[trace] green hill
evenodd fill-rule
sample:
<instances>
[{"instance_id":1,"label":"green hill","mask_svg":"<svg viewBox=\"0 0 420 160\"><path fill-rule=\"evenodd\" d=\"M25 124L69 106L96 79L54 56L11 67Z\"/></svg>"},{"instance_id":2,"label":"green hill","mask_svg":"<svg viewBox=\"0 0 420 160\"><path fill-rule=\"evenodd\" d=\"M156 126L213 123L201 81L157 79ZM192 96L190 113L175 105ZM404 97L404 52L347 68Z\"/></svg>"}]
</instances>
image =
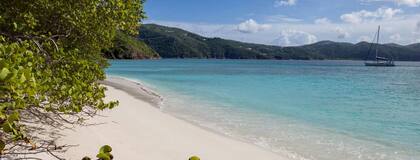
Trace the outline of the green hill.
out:
<instances>
[{"instance_id":1,"label":"green hill","mask_svg":"<svg viewBox=\"0 0 420 160\"><path fill-rule=\"evenodd\" d=\"M328 41L322 41L316 43L299 47L300 48L304 48L306 51L316 53L323 55L327 59L347 59L362 60L368 58L373 58L374 56L372 48L372 44L367 42L361 42L356 44L348 43L343 43ZM378 46L378 53L383 56L387 57L391 57L396 60L409 61L409 60L418 61L420 60L420 50L409 47L396 44L383 44ZM370 48L372 50L370 55L368 53Z\"/></svg>"},{"instance_id":2,"label":"green hill","mask_svg":"<svg viewBox=\"0 0 420 160\"><path fill-rule=\"evenodd\" d=\"M324 58L320 55L306 52L300 48L286 47L279 47L275 46L246 43L218 38L209 38L198 35L181 29L151 24L142 25L139 38L159 53L162 58L198 58L241 59L320 59Z\"/></svg>"},{"instance_id":3,"label":"green hill","mask_svg":"<svg viewBox=\"0 0 420 160\"><path fill-rule=\"evenodd\" d=\"M159 54L145 43L144 42L137 39L136 38L122 32L118 32L114 41L115 45L116 46L112 48L104 51L103 52L106 58L113 59L153 59L160 58Z\"/></svg>"},{"instance_id":4,"label":"green hill","mask_svg":"<svg viewBox=\"0 0 420 160\"><path fill-rule=\"evenodd\" d=\"M205 37L177 28L169 27L153 24L146 24L141 27L140 31L139 40L143 41L159 54L163 58L207 58L230 59L297 59L301 60L322 59L341 59L362 60L368 57L367 53L371 47L371 43L361 42L356 44L328 41L321 41L313 44L295 47L283 47L277 46L246 43L218 38L211 38ZM384 44L379 46L379 54L392 57L397 60L412 61L420 61L420 44L414 44L405 46L394 44Z\"/></svg>"},{"instance_id":5,"label":"green hill","mask_svg":"<svg viewBox=\"0 0 420 160\"><path fill-rule=\"evenodd\" d=\"M413 49L420 50L420 43L418 43L414 44L408 45L408 47Z\"/></svg>"}]
</instances>

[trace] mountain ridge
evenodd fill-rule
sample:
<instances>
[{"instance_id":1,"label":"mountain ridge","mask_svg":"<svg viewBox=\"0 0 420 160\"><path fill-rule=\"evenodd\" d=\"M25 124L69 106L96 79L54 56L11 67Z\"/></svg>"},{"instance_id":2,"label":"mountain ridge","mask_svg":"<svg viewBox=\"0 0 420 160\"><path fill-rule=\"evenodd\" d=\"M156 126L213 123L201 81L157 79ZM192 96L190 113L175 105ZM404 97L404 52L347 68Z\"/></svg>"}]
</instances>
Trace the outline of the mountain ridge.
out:
<instances>
[{"instance_id":1,"label":"mountain ridge","mask_svg":"<svg viewBox=\"0 0 420 160\"><path fill-rule=\"evenodd\" d=\"M285 60L289 59L306 60L338 59L359 60L363 60L367 58L372 58L372 54L367 54L372 44L368 42L350 43L346 42L322 41L307 45L286 47L270 45L242 42L215 37L206 37L179 28L163 26L155 24L144 24L140 29L139 40L145 43L158 53L163 58L205 58L228 59L274 59ZM407 61L420 61L420 43L406 45L392 44L379 44L379 54L383 56L391 57L396 60Z\"/></svg>"}]
</instances>

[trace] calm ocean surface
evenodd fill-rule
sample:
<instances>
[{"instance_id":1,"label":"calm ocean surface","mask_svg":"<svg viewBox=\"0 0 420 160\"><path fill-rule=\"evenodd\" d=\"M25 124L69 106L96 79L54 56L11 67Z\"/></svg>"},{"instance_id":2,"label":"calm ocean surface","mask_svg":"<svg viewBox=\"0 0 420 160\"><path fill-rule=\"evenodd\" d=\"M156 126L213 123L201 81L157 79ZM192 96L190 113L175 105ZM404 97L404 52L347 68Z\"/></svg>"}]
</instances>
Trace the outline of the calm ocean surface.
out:
<instances>
[{"instance_id":1,"label":"calm ocean surface","mask_svg":"<svg viewBox=\"0 0 420 160\"><path fill-rule=\"evenodd\" d=\"M267 149L287 155L292 159L309 160L420 160L420 63L406 62L398 62L399 67L385 68L365 67L362 61L267 61L245 60L146 60L144 61L111 61L112 66L107 71L107 75L120 76L141 81L164 97L163 111L201 126L234 138L252 143Z\"/></svg>"}]
</instances>

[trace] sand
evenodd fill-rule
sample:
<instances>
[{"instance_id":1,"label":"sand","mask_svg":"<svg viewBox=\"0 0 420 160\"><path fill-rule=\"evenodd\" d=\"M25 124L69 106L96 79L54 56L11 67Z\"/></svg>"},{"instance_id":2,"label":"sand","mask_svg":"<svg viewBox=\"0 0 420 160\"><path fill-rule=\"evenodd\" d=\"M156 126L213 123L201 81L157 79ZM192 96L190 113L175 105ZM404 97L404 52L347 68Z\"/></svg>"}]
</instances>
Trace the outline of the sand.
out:
<instances>
[{"instance_id":1,"label":"sand","mask_svg":"<svg viewBox=\"0 0 420 160\"><path fill-rule=\"evenodd\" d=\"M90 123L103 123L98 125L83 127L78 127L74 130L63 131L64 137L58 141L62 144L78 144L79 146L69 149L64 156L72 160L79 160L87 154L94 158L100 146L107 144L113 147L113 154L116 160L187 160L189 156L197 155L203 160L255 160L259 159L268 160L285 160L284 156L265 150L254 145L233 139L204 129L160 111L157 105L161 97L138 84L127 80L116 78L110 78L104 83L108 88L106 95L106 100L118 100L120 103L118 107L111 110L102 112L101 115L93 118L88 121Z\"/></svg>"}]
</instances>

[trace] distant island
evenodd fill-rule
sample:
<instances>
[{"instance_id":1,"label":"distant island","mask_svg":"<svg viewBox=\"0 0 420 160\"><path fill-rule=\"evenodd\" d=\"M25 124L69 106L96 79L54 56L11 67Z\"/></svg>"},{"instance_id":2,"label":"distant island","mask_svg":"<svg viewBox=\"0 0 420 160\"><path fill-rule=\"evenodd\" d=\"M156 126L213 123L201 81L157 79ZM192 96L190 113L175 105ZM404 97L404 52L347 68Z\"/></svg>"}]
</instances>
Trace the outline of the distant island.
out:
<instances>
[{"instance_id":1,"label":"distant island","mask_svg":"<svg viewBox=\"0 0 420 160\"><path fill-rule=\"evenodd\" d=\"M363 60L367 58L367 53L372 44L367 42L361 42L356 44L340 42L326 41L322 41L307 45L292 47L284 47L278 46L247 43L219 38L209 38L177 28L163 26L155 24L143 24L140 29L140 35L137 37L130 37L123 33L117 34L116 47L105 52L106 57L112 59L144 59L167 58L204 58L227 59L270 59L287 60L291 59L300 60ZM408 45L402 45L391 43L389 44L383 44L379 45L379 51L381 55L385 55L399 61L420 61L420 43Z\"/></svg>"}]
</instances>

